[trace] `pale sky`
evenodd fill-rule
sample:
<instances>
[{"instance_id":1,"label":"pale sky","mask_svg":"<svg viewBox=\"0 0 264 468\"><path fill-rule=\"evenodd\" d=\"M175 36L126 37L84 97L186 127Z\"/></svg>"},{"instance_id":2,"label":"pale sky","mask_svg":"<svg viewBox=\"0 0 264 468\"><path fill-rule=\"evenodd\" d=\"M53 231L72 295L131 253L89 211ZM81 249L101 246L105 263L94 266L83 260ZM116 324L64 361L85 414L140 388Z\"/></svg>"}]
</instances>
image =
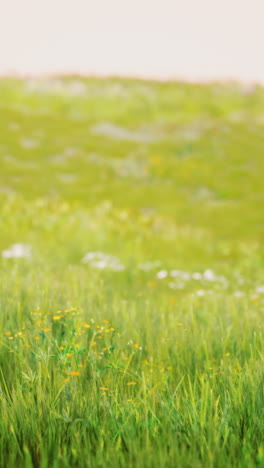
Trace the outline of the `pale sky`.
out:
<instances>
[{"instance_id":1,"label":"pale sky","mask_svg":"<svg viewBox=\"0 0 264 468\"><path fill-rule=\"evenodd\" d=\"M245 81L256 81L264 83L264 55L263 51L264 37L264 0L0 0L0 74L11 73L29 74L56 73L115 74L162 78L183 78L193 80L224 79L239 79Z\"/></svg>"}]
</instances>

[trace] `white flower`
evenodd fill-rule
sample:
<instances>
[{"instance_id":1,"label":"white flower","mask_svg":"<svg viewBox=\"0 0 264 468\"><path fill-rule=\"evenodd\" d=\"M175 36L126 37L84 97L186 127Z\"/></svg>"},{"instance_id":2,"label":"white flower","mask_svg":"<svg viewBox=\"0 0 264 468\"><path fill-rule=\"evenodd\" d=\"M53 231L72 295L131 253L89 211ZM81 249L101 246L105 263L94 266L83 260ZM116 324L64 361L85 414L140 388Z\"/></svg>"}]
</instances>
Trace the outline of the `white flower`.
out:
<instances>
[{"instance_id":1,"label":"white flower","mask_svg":"<svg viewBox=\"0 0 264 468\"><path fill-rule=\"evenodd\" d=\"M191 278L191 277L190 273L184 271L178 270L173 270L170 272L170 276L174 278L178 277L183 280L186 281L190 280Z\"/></svg>"},{"instance_id":2,"label":"white flower","mask_svg":"<svg viewBox=\"0 0 264 468\"><path fill-rule=\"evenodd\" d=\"M192 274L192 278L195 280L201 280L202 278L202 274L198 272L196 272Z\"/></svg>"},{"instance_id":3,"label":"white flower","mask_svg":"<svg viewBox=\"0 0 264 468\"><path fill-rule=\"evenodd\" d=\"M217 279L213 271L209 269L208 269L204 272L203 276L205 280L210 281L215 281Z\"/></svg>"},{"instance_id":4,"label":"white flower","mask_svg":"<svg viewBox=\"0 0 264 468\"><path fill-rule=\"evenodd\" d=\"M117 257L100 252L90 252L86 254L82 260L83 263L87 263L94 268L101 269L108 269L114 271L120 271L124 270L124 266Z\"/></svg>"},{"instance_id":5,"label":"white flower","mask_svg":"<svg viewBox=\"0 0 264 468\"><path fill-rule=\"evenodd\" d=\"M96 261L96 260L92 262L92 266L99 269L103 269L107 268L108 264L107 265L107 261L103 260L100 260Z\"/></svg>"},{"instance_id":6,"label":"white flower","mask_svg":"<svg viewBox=\"0 0 264 468\"><path fill-rule=\"evenodd\" d=\"M31 256L31 246L26 244L22 244L16 243L18 244L13 244L10 248L3 251L2 252L2 257L5 258L30 258Z\"/></svg>"},{"instance_id":7,"label":"white flower","mask_svg":"<svg viewBox=\"0 0 264 468\"><path fill-rule=\"evenodd\" d=\"M170 273L170 274L172 277L176 277L180 275L182 273L178 270L172 270Z\"/></svg>"},{"instance_id":8,"label":"white flower","mask_svg":"<svg viewBox=\"0 0 264 468\"><path fill-rule=\"evenodd\" d=\"M234 292L233 296L237 298L243 297L244 295L244 293L240 291L235 291L237 292Z\"/></svg>"},{"instance_id":9,"label":"white flower","mask_svg":"<svg viewBox=\"0 0 264 468\"><path fill-rule=\"evenodd\" d=\"M263 294L264 292L264 285L262 286L255 287L257 288L254 290L258 293Z\"/></svg>"},{"instance_id":10,"label":"white flower","mask_svg":"<svg viewBox=\"0 0 264 468\"><path fill-rule=\"evenodd\" d=\"M182 280L187 281L189 281L191 279L191 275L187 272L182 271L180 276Z\"/></svg>"},{"instance_id":11,"label":"white flower","mask_svg":"<svg viewBox=\"0 0 264 468\"><path fill-rule=\"evenodd\" d=\"M167 277L168 276L168 272L165 270L161 270L156 274L158 275L156 275L158 279L163 279Z\"/></svg>"},{"instance_id":12,"label":"white flower","mask_svg":"<svg viewBox=\"0 0 264 468\"><path fill-rule=\"evenodd\" d=\"M203 290L198 290L197 292L196 290L196 295L199 297L201 297L205 295L205 291Z\"/></svg>"}]
</instances>

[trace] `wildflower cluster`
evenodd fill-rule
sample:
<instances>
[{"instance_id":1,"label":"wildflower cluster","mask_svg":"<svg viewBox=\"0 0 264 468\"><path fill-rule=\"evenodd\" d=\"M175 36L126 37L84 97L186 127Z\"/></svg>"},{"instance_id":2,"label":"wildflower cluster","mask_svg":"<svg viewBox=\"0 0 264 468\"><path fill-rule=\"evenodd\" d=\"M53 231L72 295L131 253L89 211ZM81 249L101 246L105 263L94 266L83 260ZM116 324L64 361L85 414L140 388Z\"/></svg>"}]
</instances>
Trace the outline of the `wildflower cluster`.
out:
<instances>
[{"instance_id":1,"label":"wildflower cluster","mask_svg":"<svg viewBox=\"0 0 264 468\"><path fill-rule=\"evenodd\" d=\"M122 345L120 333L112 326L109 320L103 320L99 323L92 318L85 320L83 311L74 307L52 312L43 312L39 310L35 310L31 313L29 323L14 333L7 329L4 333L4 348L7 352L19 357L28 354L28 358L31 363L31 369L37 369L37 363L44 359L50 369L55 365L57 375L66 383L75 378L94 378L105 392L108 385L104 385L103 378L108 379L107 375L112 373L126 379L125 385L129 387L138 384L135 380L135 372L131 370L132 364L137 366L141 359L133 359L136 353L142 353L142 345L131 341Z\"/></svg>"}]
</instances>

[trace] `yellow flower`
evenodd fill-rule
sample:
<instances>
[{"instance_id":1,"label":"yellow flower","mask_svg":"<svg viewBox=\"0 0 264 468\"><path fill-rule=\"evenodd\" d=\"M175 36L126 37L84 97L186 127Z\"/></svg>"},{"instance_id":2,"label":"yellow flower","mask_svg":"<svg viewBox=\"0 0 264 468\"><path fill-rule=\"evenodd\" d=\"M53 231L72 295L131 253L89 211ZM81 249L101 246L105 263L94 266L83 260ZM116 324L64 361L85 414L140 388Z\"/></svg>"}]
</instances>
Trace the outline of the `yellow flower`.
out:
<instances>
[{"instance_id":1,"label":"yellow flower","mask_svg":"<svg viewBox=\"0 0 264 468\"><path fill-rule=\"evenodd\" d=\"M126 385L132 386L130 385L135 385L138 383L131 381L133 382L130 382Z\"/></svg>"},{"instance_id":2,"label":"yellow flower","mask_svg":"<svg viewBox=\"0 0 264 468\"><path fill-rule=\"evenodd\" d=\"M109 390L108 389L107 387L100 387L100 390L105 391Z\"/></svg>"},{"instance_id":3,"label":"yellow flower","mask_svg":"<svg viewBox=\"0 0 264 468\"><path fill-rule=\"evenodd\" d=\"M36 327L37 326L42 324L45 322L42 320L35 322Z\"/></svg>"},{"instance_id":4,"label":"yellow flower","mask_svg":"<svg viewBox=\"0 0 264 468\"><path fill-rule=\"evenodd\" d=\"M90 327L92 326L87 323L83 323L83 327L89 329L87 328L92 328Z\"/></svg>"},{"instance_id":5,"label":"yellow flower","mask_svg":"<svg viewBox=\"0 0 264 468\"><path fill-rule=\"evenodd\" d=\"M64 382L68 382L70 379L69 378L65 378L64 381Z\"/></svg>"},{"instance_id":6,"label":"yellow flower","mask_svg":"<svg viewBox=\"0 0 264 468\"><path fill-rule=\"evenodd\" d=\"M73 376L80 376L80 372L78 371L72 371L68 373L70 374L68 375Z\"/></svg>"},{"instance_id":7,"label":"yellow flower","mask_svg":"<svg viewBox=\"0 0 264 468\"><path fill-rule=\"evenodd\" d=\"M54 322L55 321L57 321L61 319L62 317L63 316L55 315L53 317Z\"/></svg>"}]
</instances>

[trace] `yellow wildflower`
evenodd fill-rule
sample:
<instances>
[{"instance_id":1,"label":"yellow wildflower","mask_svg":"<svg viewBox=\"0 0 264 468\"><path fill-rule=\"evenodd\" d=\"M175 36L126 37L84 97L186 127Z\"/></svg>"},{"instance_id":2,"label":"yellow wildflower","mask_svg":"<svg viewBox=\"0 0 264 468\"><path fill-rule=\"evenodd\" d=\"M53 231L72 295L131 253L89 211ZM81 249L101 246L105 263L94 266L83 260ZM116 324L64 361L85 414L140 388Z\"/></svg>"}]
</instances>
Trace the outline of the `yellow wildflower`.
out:
<instances>
[{"instance_id":1,"label":"yellow wildflower","mask_svg":"<svg viewBox=\"0 0 264 468\"><path fill-rule=\"evenodd\" d=\"M83 323L83 327L89 329L87 328L91 328L91 325L87 323Z\"/></svg>"}]
</instances>

